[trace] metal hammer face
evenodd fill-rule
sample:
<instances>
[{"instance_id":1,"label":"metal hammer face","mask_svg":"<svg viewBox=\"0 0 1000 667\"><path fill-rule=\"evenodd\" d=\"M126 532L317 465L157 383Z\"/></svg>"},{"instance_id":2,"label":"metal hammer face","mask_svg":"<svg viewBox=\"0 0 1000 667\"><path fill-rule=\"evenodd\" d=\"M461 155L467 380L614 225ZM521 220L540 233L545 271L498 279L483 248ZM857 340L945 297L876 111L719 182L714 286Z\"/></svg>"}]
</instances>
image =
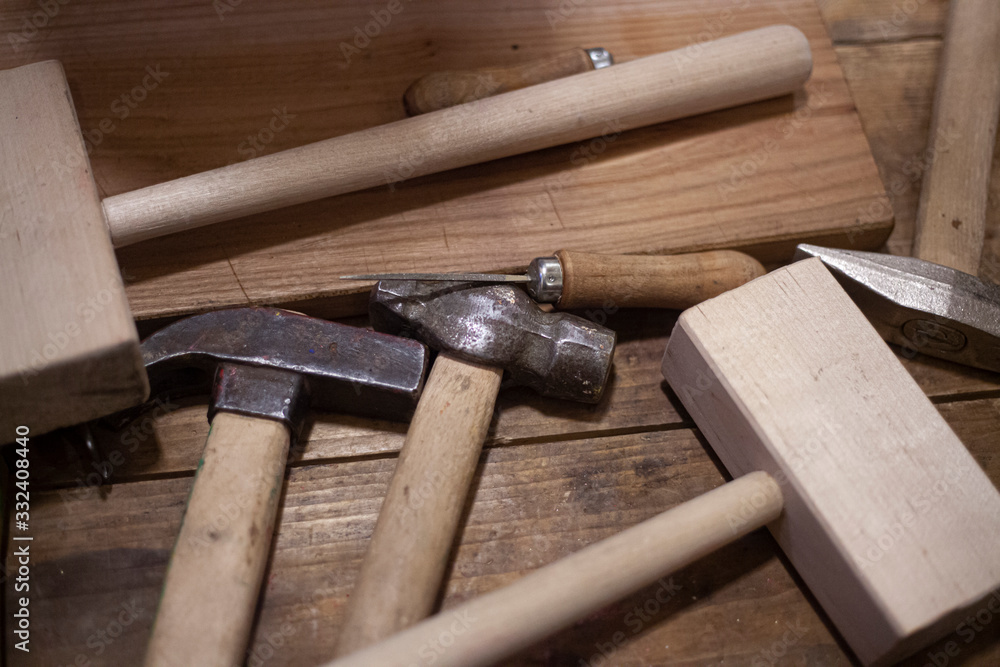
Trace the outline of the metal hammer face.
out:
<instances>
[{"instance_id":1,"label":"metal hammer face","mask_svg":"<svg viewBox=\"0 0 1000 667\"><path fill-rule=\"evenodd\" d=\"M213 411L224 410L282 420L296 432L309 405L317 408L403 421L410 416L419 397L430 352L418 342L316 319L275 308L242 308L212 312L183 319L154 334L142 343L142 353L155 396L171 391L183 393L213 388Z\"/></svg>"},{"instance_id":2,"label":"metal hammer face","mask_svg":"<svg viewBox=\"0 0 1000 667\"><path fill-rule=\"evenodd\" d=\"M412 335L435 349L450 352L469 360L506 369L516 384L527 386L545 396L595 403L600 400L610 372L616 339L613 331L571 314L543 312L522 290L508 285L472 285L464 283L401 281L380 281L373 289L370 301L370 315L374 328L379 331Z\"/></svg>"},{"instance_id":3,"label":"metal hammer face","mask_svg":"<svg viewBox=\"0 0 1000 667\"><path fill-rule=\"evenodd\" d=\"M924 260L878 253L832 249L800 243L795 258L818 257L837 279L884 339L910 350L980 368L1000 372L1000 288L963 272Z\"/></svg>"}]
</instances>

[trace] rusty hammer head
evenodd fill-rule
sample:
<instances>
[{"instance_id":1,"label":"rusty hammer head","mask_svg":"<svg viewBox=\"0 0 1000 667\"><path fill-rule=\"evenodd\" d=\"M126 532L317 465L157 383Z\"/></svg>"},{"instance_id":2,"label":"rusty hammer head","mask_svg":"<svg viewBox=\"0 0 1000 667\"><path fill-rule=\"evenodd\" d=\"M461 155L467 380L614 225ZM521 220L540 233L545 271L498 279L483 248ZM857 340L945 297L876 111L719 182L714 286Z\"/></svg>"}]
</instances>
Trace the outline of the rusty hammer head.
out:
<instances>
[{"instance_id":1,"label":"rusty hammer head","mask_svg":"<svg viewBox=\"0 0 1000 667\"><path fill-rule=\"evenodd\" d=\"M796 260L815 256L823 262L886 341L902 346L905 352L917 352L984 369L1000 372L1000 288L961 271L921 259L869 252L825 248L801 243L797 248Z\"/></svg>"},{"instance_id":2,"label":"rusty hammer head","mask_svg":"<svg viewBox=\"0 0 1000 667\"><path fill-rule=\"evenodd\" d=\"M148 337L141 347L154 395L176 394L212 389L211 415L222 410L274 419L287 423L294 434L299 430L308 407L404 421L411 415L421 391L430 353L425 346L415 341L316 319L276 308L242 308L212 312L183 319Z\"/></svg>"},{"instance_id":3,"label":"rusty hammer head","mask_svg":"<svg viewBox=\"0 0 1000 667\"><path fill-rule=\"evenodd\" d=\"M471 285L466 283L401 281L381 281L374 286L369 304L372 323L376 330L413 336L435 349L452 353L469 360L505 369L514 383L527 386L545 396L595 403L600 400L610 371L616 339L613 331L574 315L542 311L521 289L507 285Z\"/></svg>"}]
</instances>

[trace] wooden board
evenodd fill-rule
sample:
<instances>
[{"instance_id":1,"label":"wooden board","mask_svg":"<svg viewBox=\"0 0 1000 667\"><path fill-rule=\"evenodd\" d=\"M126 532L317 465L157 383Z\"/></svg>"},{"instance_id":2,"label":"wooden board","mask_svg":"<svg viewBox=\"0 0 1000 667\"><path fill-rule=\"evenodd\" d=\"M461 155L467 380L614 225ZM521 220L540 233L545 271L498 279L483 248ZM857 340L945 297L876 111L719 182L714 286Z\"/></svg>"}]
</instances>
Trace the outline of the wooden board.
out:
<instances>
[{"instance_id":1,"label":"wooden board","mask_svg":"<svg viewBox=\"0 0 1000 667\"><path fill-rule=\"evenodd\" d=\"M95 176L105 196L404 117L401 93L420 73L530 58L585 44L601 44L621 61L772 23L793 23L809 37L816 61L811 83L793 97L619 135L611 126L606 140L568 146L261 215L209 229L124 249L119 255L133 313L141 319L180 314L226 305L280 303L326 316L363 309L362 287L337 282L341 274L393 270L510 269L559 248L613 252L655 253L725 246L747 249L766 261L789 257L795 241L874 247L890 230L891 210L872 217L861 214L884 193L819 13L811 0L734 4L730 0L579 4L570 11L555 1L511 4L489 13L468 0L408 4L356 55L340 52L372 18L366 5L343 3L320 10L304 0L277 8L251 4L206 3L182 12L134 5L151 24L140 29L111 6L90 0L68 6L15 51L0 53L0 68L46 57L62 58L75 88L81 126L92 139ZM5 5L1 28L13 31L36 6L22 0Z\"/></svg>"},{"instance_id":2,"label":"wooden board","mask_svg":"<svg viewBox=\"0 0 1000 667\"><path fill-rule=\"evenodd\" d=\"M663 361L664 374L730 473L737 477L760 469L776 477L785 497L785 513L768 527L796 569L864 664L890 664L943 634L1000 586L1000 563L994 536L1000 533L1000 494L859 310L820 261L811 259L793 264L683 312L672 334Z\"/></svg>"},{"instance_id":3,"label":"wooden board","mask_svg":"<svg viewBox=\"0 0 1000 667\"><path fill-rule=\"evenodd\" d=\"M166 178L202 170L239 158L238 143L267 124L273 105L304 102L288 111L302 113L265 148L292 146L322 135L323 122L342 123L346 131L393 119L395 99L382 79L334 91L335 61L315 54L340 55L323 35L309 35L276 57L277 46L297 10L244 2L219 19L209 2L185 8L185 30L176 30L179 10L135 5L150 20L136 23L133 12L89 0L69 3L18 51L0 49L11 66L56 54L68 62L74 96L88 131L108 117L116 126L92 152L99 187L105 195ZM609 403L596 408L546 401L517 390L502 392L470 519L475 521L452 564L445 606L467 599L723 482L723 477L683 411L662 388L659 361L676 313L593 311L619 331L621 341ZM125 457L109 492L85 486L94 468L64 443L35 441L33 480L60 486L39 496L39 551L39 635L47 649L21 657L7 643L8 664L70 664L79 655L94 665L133 664L143 652L162 576L207 428L203 401L140 425L156 431L112 446ZM517 658L511 665L596 665L852 664L842 640L766 534L717 556L675 578L684 590L637 627L635 609L657 595L655 586L615 605ZM379 424L319 415L291 476L295 491L284 499L302 530L280 533L276 553L281 563L264 600L252 648L269 665L314 665L332 649L339 610L343 608L404 432ZM886 44L873 24L872 44L840 44L836 48L883 178L909 180L903 166L924 149L938 49L935 39ZM1000 483L1000 388L998 376L928 358L903 361L996 485ZM138 83L146 64L168 68L181 58L169 42L207 58L209 34L238 53L227 58L237 82L215 89L190 69L186 80L167 77L122 121L109 110L112 102ZM546 43L575 44L574 34L594 35L595 44L658 40L656 21L647 32L640 17L653 5L642 3L621 23L622 7L587 2L546 34ZM476 9L498 34L438 42L407 56L430 64L441 50L484 65L500 47L518 58L539 51L522 39L500 42L506 23L527 12L522 4L502 3ZM1000 659L1000 623L994 613L989 624L963 625L905 663L994 666ZM893 16L898 0L819 0L829 29ZM28 0L15 0L0 7L4 37L39 9ZM228 265L222 260L187 282L195 292ZM595 29L589 12L602 12L623 29ZM220 58L210 58L205 67L226 81ZM264 100L266 90L280 84L289 97ZM157 134L166 123L176 124L173 144ZM423 27L444 34L443 19L434 18ZM241 48L237 35L255 36L255 48ZM136 610L143 621L113 625ZM896 209L897 231L906 224L906 209ZM234 16L248 10L251 16L236 30ZM944 0L926 0L920 8L946 7ZM333 11L325 6L312 14L327 21ZM996 237L999 219L995 216L987 239ZM283 135L312 129L283 144ZM338 117L326 118L323 110L337 107ZM915 204L919 182L906 194ZM320 94L326 107L309 109ZM295 81L279 83L278 70ZM132 67L137 52L148 59Z\"/></svg>"},{"instance_id":4,"label":"wooden board","mask_svg":"<svg viewBox=\"0 0 1000 667\"><path fill-rule=\"evenodd\" d=\"M43 433L141 403L149 391L139 348L138 336L124 293L63 69L58 62L50 61L0 72L0 232L0 385L0 442L11 442L17 436Z\"/></svg>"},{"instance_id":5,"label":"wooden board","mask_svg":"<svg viewBox=\"0 0 1000 667\"><path fill-rule=\"evenodd\" d=\"M725 474L698 433L681 428L613 436L532 443L529 438L486 450L458 550L451 564L443 605L447 608L489 590L724 483ZM144 650L166 566L193 478L191 474L116 485L106 492L80 496L64 488L33 494L35 530L34 607L38 647L30 657L8 649L9 665L70 664L80 654L94 667L136 664ZM678 573L672 581L682 588L666 600L656 585L599 613L509 663L513 665L578 664L579 660L618 665L707 664L776 659L774 663L850 665L834 629L768 535L759 533ZM312 667L331 655L342 615L394 465L394 456L377 456L322 465L297 465L291 470L263 604L251 647L269 665ZM942 405L942 412L995 484L1000 482L995 425L1000 409L1000 398ZM1000 624L996 616L970 638L966 624L907 664L920 667L952 641L962 657L952 664L994 664L1000 656ZM659 592L662 603L635 613ZM614 656L611 663L599 662L607 653Z\"/></svg>"}]
</instances>

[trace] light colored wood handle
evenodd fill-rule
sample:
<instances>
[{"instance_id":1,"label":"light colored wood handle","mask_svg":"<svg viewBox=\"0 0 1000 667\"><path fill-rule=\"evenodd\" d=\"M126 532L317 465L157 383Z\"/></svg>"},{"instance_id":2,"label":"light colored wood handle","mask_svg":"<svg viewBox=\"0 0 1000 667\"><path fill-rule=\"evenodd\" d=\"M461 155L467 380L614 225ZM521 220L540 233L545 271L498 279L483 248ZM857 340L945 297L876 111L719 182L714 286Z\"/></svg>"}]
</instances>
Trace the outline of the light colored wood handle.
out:
<instances>
[{"instance_id":1,"label":"light colored wood handle","mask_svg":"<svg viewBox=\"0 0 1000 667\"><path fill-rule=\"evenodd\" d=\"M563 269L563 291L558 304L560 308L600 307L605 308L640 307L685 309L763 275L766 271L757 260L741 252L724 250L666 256L608 255L563 251L555 253Z\"/></svg>"},{"instance_id":2,"label":"light colored wood handle","mask_svg":"<svg viewBox=\"0 0 1000 667\"><path fill-rule=\"evenodd\" d=\"M913 251L913 256L951 267L978 276L984 238L987 201L1000 104L1000 3L995 0L957 0L950 3L948 25L941 58L928 147L932 158L922 186Z\"/></svg>"},{"instance_id":3,"label":"light colored wood handle","mask_svg":"<svg viewBox=\"0 0 1000 667\"><path fill-rule=\"evenodd\" d=\"M146 667L187 667L191 665L243 665L265 565L268 557L278 504L280 499L289 444L288 427L275 421L222 412L215 415L170 562L145 661Z\"/></svg>"},{"instance_id":4,"label":"light colored wood handle","mask_svg":"<svg viewBox=\"0 0 1000 667\"><path fill-rule=\"evenodd\" d=\"M441 613L372 647L331 663L327 667L406 666L423 661L429 651L434 653L436 667L472 667L492 665L709 553L776 519L782 511L782 495L777 483L765 473L754 472L534 572L512 584ZM664 583L657 595L674 595L670 581Z\"/></svg>"},{"instance_id":5,"label":"light colored wood handle","mask_svg":"<svg viewBox=\"0 0 1000 667\"><path fill-rule=\"evenodd\" d=\"M471 363L443 353L437 357L419 401L347 609L337 647L337 655L347 655L410 626L429 615L433 609L469 489L490 424L503 370Z\"/></svg>"},{"instance_id":6,"label":"light colored wood handle","mask_svg":"<svg viewBox=\"0 0 1000 667\"><path fill-rule=\"evenodd\" d=\"M113 242L116 247L233 218L535 150L783 95L799 89L811 74L812 60L808 39L793 26L772 26L521 89L516 91L254 159L104 199L103 206Z\"/></svg>"},{"instance_id":7,"label":"light colored wood handle","mask_svg":"<svg viewBox=\"0 0 1000 667\"><path fill-rule=\"evenodd\" d=\"M424 76L413 83L404 94L404 105L408 115L413 116L450 107L537 84L593 70L593 63L585 49L575 48L551 56L512 66L483 68L475 70L435 72Z\"/></svg>"}]
</instances>

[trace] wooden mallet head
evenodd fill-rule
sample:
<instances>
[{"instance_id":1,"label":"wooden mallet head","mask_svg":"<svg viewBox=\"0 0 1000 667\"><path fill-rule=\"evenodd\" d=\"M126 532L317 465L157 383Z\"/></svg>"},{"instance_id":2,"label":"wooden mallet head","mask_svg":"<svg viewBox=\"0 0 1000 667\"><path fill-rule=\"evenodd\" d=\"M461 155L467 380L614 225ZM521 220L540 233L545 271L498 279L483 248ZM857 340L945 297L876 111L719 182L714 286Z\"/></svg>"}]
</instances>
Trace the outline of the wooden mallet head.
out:
<instances>
[{"instance_id":1,"label":"wooden mallet head","mask_svg":"<svg viewBox=\"0 0 1000 667\"><path fill-rule=\"evenodd\" d=\"M0 287L4 309L0 337L0 442L14 437L16 426L25 425L35 434L95 418L141 403L149 393L140 347L79 126L62 66L55 60L0 72L0 221Z\"/></svg>"},{"instance_id":2,"label":"wooden mallet head","mask_svg":"<svg viewBox=\"0 0 1000 667\"><path fill-rule=\"evenodd\" d=\"M789 559L859 658L866 664L893 662L954 628L962 614L1000 586L1000 494L927 397L819 259L808 258L685 311L673 331L663 361L663 373L733 477L764 470L778 482L786 503L781 517L768 526Z\"/></svg>"}]
</instances>

